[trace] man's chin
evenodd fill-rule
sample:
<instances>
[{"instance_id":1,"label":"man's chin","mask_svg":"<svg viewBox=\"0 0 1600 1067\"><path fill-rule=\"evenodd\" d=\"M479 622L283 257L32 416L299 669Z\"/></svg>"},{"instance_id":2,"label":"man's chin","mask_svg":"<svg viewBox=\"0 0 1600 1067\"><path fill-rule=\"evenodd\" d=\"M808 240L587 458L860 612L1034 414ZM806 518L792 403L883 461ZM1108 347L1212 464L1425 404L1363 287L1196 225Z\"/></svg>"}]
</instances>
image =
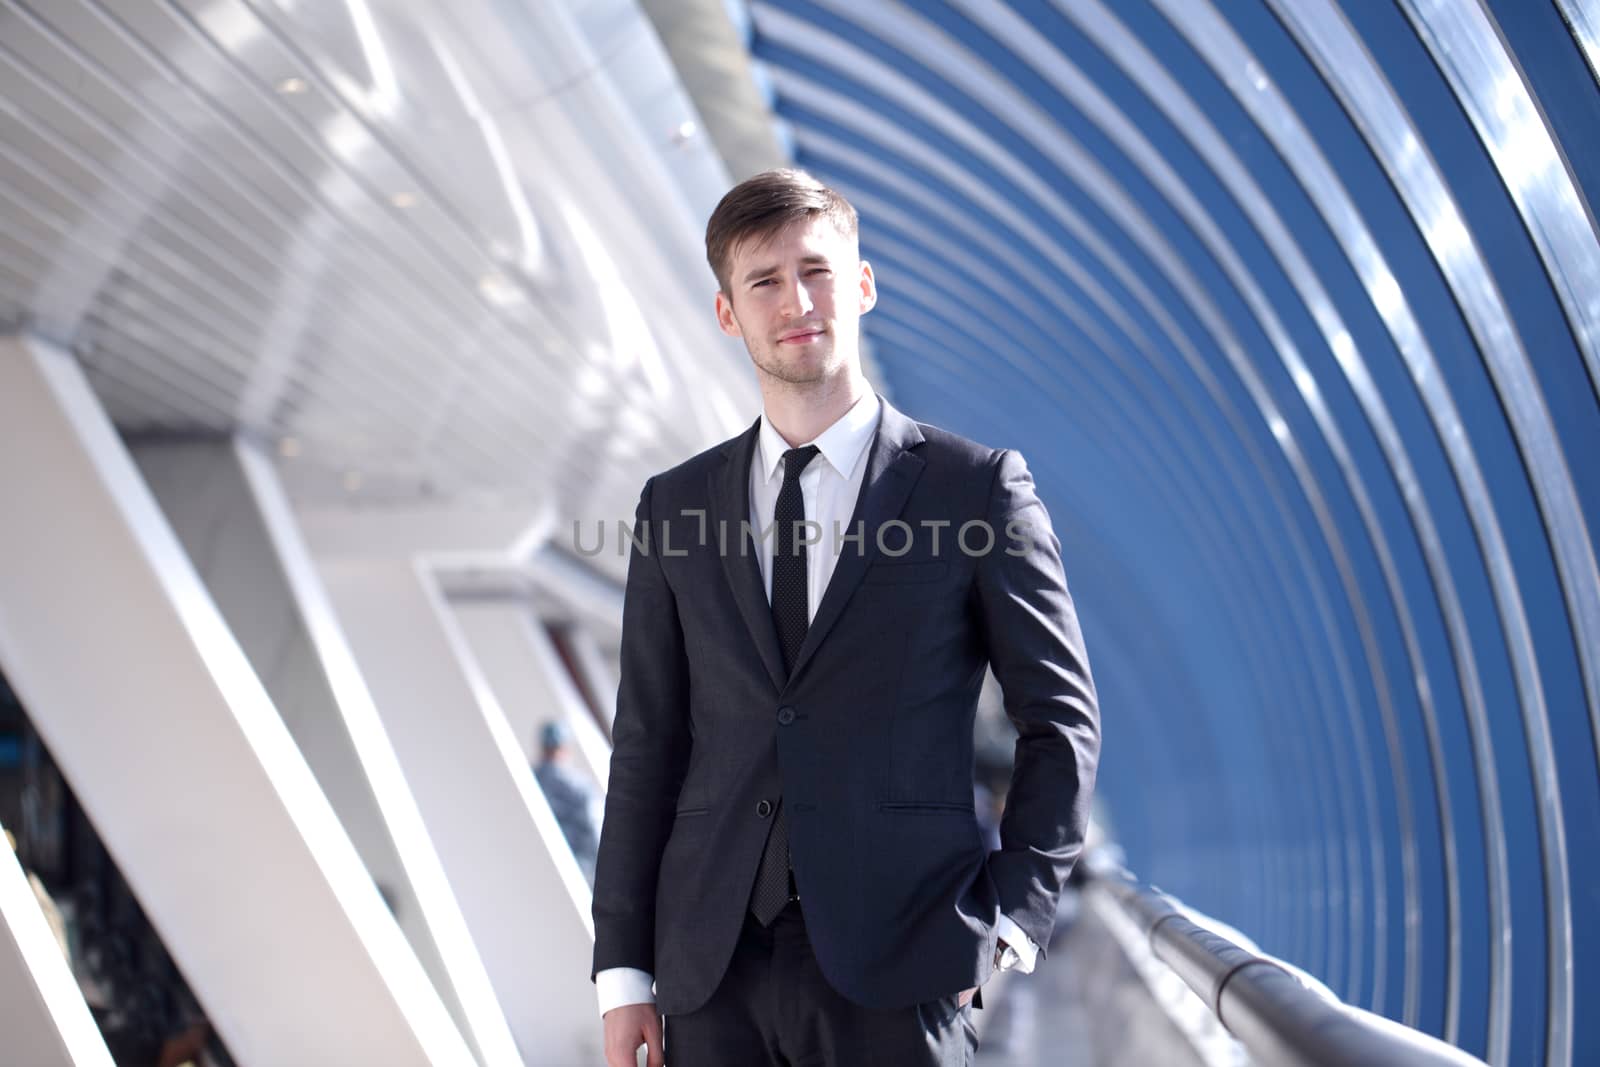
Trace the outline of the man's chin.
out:
<instances>
[{"instance_id":1,"label":"man's chin","mask_svg":"<svg viewBox=\"0 0 1600 1067\"><path fill-rule=\"evenodd\" d=\"M825 382L838 371L839 367L831 363L825 363L819 358L814 360L792 361L769 360L758 363L758 368L770 377L790 385L813 385Z\"/></svg>"}]
</instances>

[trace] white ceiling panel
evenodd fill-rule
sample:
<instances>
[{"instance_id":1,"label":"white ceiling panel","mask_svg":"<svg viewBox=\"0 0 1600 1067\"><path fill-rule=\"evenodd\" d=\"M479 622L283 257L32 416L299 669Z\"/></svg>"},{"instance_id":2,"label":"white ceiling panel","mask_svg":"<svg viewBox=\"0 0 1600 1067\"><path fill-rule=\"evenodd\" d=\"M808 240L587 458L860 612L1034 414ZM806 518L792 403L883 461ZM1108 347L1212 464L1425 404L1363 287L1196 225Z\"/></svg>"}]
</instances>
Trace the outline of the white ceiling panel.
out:
<instances>
[{"instance_id":1,"label":"white ceiling panel","mask_svg":"<svg viewBox=\"0 0 1600 1067\"><path fill-rule=\"evenodd\" d=\"M0 322L19 323L75 350L125 434L246 433L275 446L290 491L302 508L399 505L454 498L536 500L549 519L628 517L646 475L736 429L757 405L742 350L715 331L699 231L727 179L647 22L629 2L588 8L580 24L563 5L474 2L450 5L367 2L3 0L0 12Z\"/></svg>"}]
</instances>

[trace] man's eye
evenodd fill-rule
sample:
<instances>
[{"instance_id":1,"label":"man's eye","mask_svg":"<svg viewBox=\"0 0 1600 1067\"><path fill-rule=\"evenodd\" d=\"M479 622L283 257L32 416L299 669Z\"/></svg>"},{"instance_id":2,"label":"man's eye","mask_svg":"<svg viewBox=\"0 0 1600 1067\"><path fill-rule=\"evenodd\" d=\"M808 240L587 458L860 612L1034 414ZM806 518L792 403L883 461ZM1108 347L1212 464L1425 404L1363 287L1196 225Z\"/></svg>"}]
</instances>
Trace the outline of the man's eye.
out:
<instances>
[{"instance_id":1,"label":"man's eye","mask_svg":"<svg viewBox=\"0 0 1600 1067\"><path fill-rule=\"evenodd\" d=\"M753 283L752 288L758 288L772 284L772 279L762 279Z\"/></svg>"}]
</instances>

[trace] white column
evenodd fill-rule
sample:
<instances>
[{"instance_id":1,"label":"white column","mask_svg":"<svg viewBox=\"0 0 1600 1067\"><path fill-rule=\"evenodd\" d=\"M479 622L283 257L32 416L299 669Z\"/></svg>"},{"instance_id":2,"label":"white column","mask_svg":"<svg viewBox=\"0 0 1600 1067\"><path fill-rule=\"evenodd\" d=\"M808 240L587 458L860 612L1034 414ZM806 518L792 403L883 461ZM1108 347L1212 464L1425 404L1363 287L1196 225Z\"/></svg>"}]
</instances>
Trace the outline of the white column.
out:
<instances>
[{"instance_id":1,"label":"white column","mask_svg":"<svg viewBox=\"0 0 1600 1067\"><path fill-rule=\"evenodd\" d=\"M218 441L133 443L133 456L368 869L386 893L401 928L481 1063L497 1067L523 1062L367 688L337 622L275 471L256 447L242 440Z\"/></svg>"},{"instance_id":2,"label":"white column","mask_svg":"<svg viewBox=\"0 0 1600 1067\"><path fill-rule=\"evenodd\" d=\"M578 763L603 791L608 781L610 745L544 623L521 600L472 600L451 602L473 655L503 709L513 736L519 740L530 762L539 755L538 730L543 721L555 720L566 724L574 740Z\"/></svg>"},{"instance_id":3,"label":"white column","mask_svg":"<svg viewBox=\"0 0 1600 1067\"><path fill-rule=\"evenodd\" d=\"M0 339L0 499L6 500L6 520L0 524L0 661L35 725L154 926L233 1054L243 1064L381 1063L386 1065L471 1064L471 1052L394 921L298 749L154 501L76 363L61 350L31 339Z\"/></svg>"},{"instance_id":4,"label":"white column","mask_svg":"<svg viewBox=\"0 0 1600 1067\"><path fill-rule=\"evenodd\" d=\"M566 636L578 673L599 704L599 712L607 731L611 729L615 715L615 703L620 682L615 665L620 634L607 631L598 632L586 625L574 625L566 630ZM610 657L602 650L601 641L609 641Z\"/></svg>"},{"instance_id":5,"label":"white column","mask_svg":"<svg viewBox=\"0 0 1600 1067\"><path fill-rule=\"evenodd\" d=\"M342 551L330 557L317 552L322 575L493 982L518 1041L531 1060L543 1063L592 1063L602 1061L597 1004L589 975L593 943L588 887L528 766L523 741L514 734L493 688L483 676L425 558L416 553L352 553L352 539L329 532ZM372 537L373 546L392 545L391 537Z\"/></svg>"},{"instance_id":6,"label":"white column","mask_svg":"<svg viewBox=\"0 0 1600 1067\"><path fill-rule=\"evenodd\" d=\"M11 849L0 842L0 1036L5 1062L32 1067L113 1067L113 1061L23 871Z\"/></svg>"}]
</instances>

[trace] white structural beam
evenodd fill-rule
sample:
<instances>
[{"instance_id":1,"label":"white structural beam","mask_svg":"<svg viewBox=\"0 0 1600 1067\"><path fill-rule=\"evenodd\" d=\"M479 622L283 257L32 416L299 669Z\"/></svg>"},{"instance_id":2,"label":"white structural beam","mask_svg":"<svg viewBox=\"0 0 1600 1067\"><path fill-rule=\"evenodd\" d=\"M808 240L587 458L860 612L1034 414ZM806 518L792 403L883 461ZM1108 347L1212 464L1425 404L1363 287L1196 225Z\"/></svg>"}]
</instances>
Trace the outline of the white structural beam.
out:
<instances>
[{"instance_id":1,"label":"white structural beam","mask_svg":"<svg viewBox=\"0 0 1600 1067\"><path fill-rule=\"evenodd\" d=\"M451 602L474 657L502 707L513 734L521 742L530 761L539 757L538 731L545 721L558 721L568 726L580 765L602 790L608 782L610 744L548 629L525 604L515 601L475 599Z\"/></svg>"},{"instance_id":2,"label":"white structural beam","mask_svg":"<svg viewBox=\"0 0 1600 1067\"><path fill-rule=\"evenodd\" d=\"M34 339L0 339L0 494L8 508L0 530L0 661L36 727L151 921L236 1059L245 1065L302 1063L471 1064L472 1054L393 919L292 738L165 520L76 363L67 353Z\"/></svg>"},{"instance_id":3,"label":"white structural beam","mask_svg":"<svg viewBox=\"0 0 1600 1067\"><path fill-rule=\"evenodd\" d=\"M615 647L620 644L622 620L623 585L604 575L597 565L601 561L563 550L561 543L552 540L526 556L521 571L527 575L541 595L558 604L560 613L567 619L582 626L599 640ZM575 534L572 545L579 543Z\"/></svg>"},{"instance_id":4,"label":"white structural beam","mask_svg":"<svg viewBox=\"0 0 1600 1067\"><path fill-rule=\"evenodd\" d=\"M353 656L343 636L272 464L254 445L237 440L133 442L131 450L136 462L368 869L378 883L407 938L461 1030L485 1067L522 1063L514 1039Z\"/></svg>"},{"instance_id":5,"label":"white structural beam","mask_svg":"<svg viewBox=\"0 0 1600 1067\"><path fill-rule=\"evenodd\" d=\"M493 690L478 667L426 559L414 554L350 554L351 542L341 537L342 554L329 559L316 550L322 576L372 694L519 1044L532 1063L589 1063L603 1060L594 989L588 979L593 943L588 887L528 766L523 741L514 734Z\"/></svg>"},{"instance_id":6,"label":"white structural beam","mask_svg":"<svg viewBox=\"0 0 1600 1067\"><path fill-rule=\"evenodd\" d=\"M0 843L0 1036L0 1051L8 1063L38 1067L114 1067L111 1056L39 906L32 889L12 850Z\"/></svg>"},{"instance_id":7,"label":"white structural beam","mask_svg":"<svg viewBox=\"0 0 1600 1067\"><path fill-rule=\"evenodd\" d=\"M567 642L578 674L599 705L599 715L608 735L614 722L616 697L620 680L615 664L619 647L615 641L609 643L610 657L601 648L601 639L587 626L574 626L566 631ZM609 740L605 759L609 760Z\"/></svg>"}]
</instances>

